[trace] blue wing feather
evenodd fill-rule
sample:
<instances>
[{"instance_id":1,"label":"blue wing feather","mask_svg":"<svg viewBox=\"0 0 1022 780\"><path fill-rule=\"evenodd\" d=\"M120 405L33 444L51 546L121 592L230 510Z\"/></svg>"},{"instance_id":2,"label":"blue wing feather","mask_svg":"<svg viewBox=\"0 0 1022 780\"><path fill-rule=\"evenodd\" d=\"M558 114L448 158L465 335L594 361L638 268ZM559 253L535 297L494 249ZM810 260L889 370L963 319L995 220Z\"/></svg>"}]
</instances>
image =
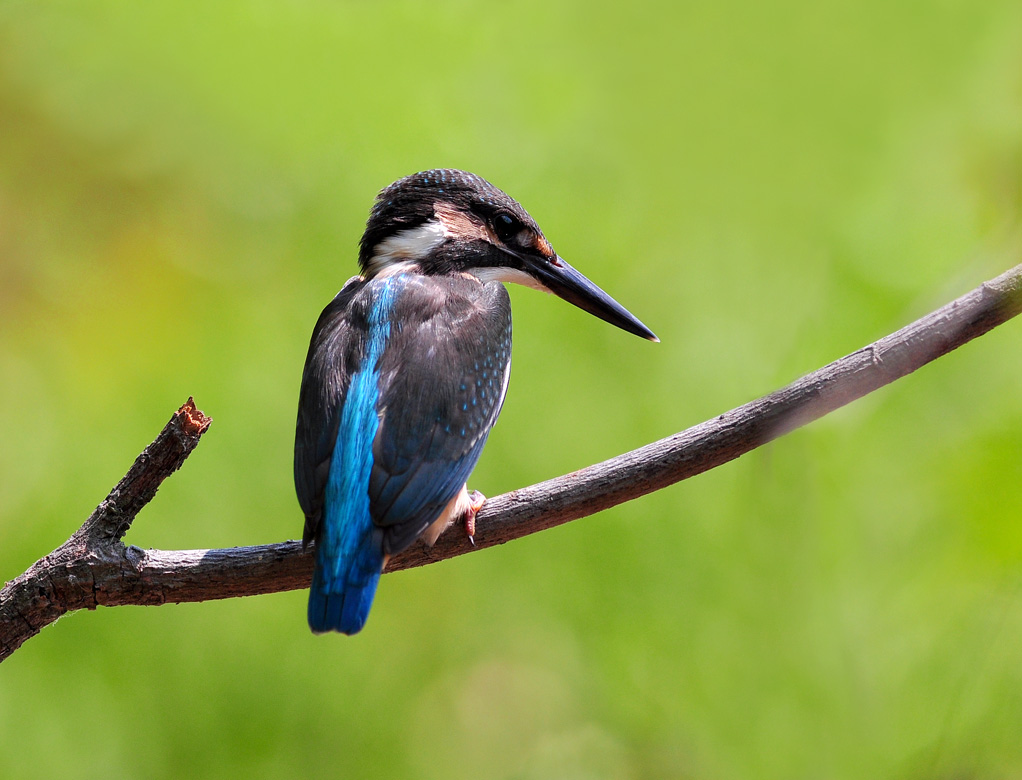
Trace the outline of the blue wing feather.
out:
<instances>
[{"instance_id":1,"label":"blue wing feather","mask_svg":"<svg viewBox=\"0 0 1022 780\"><path fill-rule=\"evenodd\" d=\"M500 283L483 284L459 277L450 278L409 277L406 288L395 304L394 319L404 324L381 359L383 419L374 444L374 461L370 484L374 523L386 529L385 551L394 554L412 543L462 488L479 458L489 432L501 409L509 369L511 338L510 299ZM442 307L430 307L428 301L435 296L444 302Z\"/></svg>"}]
</instances>

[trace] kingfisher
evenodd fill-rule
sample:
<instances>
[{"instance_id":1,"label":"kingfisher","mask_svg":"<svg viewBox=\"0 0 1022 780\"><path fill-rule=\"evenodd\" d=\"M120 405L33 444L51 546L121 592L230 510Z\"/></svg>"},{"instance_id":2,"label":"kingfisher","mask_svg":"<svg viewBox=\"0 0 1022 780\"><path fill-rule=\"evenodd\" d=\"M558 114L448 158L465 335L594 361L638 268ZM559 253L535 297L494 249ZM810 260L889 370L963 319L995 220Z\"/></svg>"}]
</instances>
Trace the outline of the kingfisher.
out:
<instances>
[{"instance_id":1,"label":"kingfisher","mask_svg":"<svg viewBox=\"0 0 1022 780\"><path fill-rule=\"evenodd\" d=\"M510 374L512 326L509 294L502 283L511 282L552 293L619 328L652 341L659 341L651 330L559 256L529 214L515 200L480 177L462 170L436 169L410 175L381 190L375 201L359 246L360 274L350 279L321 313L313 332L301 384L295 442L294 475L298 499L305 516L303 546L314 541L314 571L308 605L308 622L313 632L355 634L364 627L386 561L420 538L430 545L454 522L464 523L471 540L476 515L486 498L465 486L504 402Z\"/></svg>"}]
</instances>

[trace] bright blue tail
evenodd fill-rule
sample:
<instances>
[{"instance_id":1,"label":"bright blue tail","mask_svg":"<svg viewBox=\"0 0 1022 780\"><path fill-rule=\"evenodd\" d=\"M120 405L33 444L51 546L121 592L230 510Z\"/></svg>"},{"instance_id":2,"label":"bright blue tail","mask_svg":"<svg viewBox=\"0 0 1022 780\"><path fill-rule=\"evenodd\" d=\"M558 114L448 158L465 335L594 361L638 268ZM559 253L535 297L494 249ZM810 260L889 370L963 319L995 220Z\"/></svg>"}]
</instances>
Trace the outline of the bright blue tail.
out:
<instances>
[{"instance_id":1,"label":"bright blue tail","mask_svg":"<svg viewBox=\"0 0 1022 780\"><path fill-rule=\"evenodd\" d=\"M320 562L318 553L308 605L308 622L313 632L320 633L335 631L350 635L359 632L363 627L368 617L383 566L382 552L376 554L367 546L351 564L349 571L342 574L342 580L330 582L324 574L324 567Z\"/></svg>"}]
</instances>

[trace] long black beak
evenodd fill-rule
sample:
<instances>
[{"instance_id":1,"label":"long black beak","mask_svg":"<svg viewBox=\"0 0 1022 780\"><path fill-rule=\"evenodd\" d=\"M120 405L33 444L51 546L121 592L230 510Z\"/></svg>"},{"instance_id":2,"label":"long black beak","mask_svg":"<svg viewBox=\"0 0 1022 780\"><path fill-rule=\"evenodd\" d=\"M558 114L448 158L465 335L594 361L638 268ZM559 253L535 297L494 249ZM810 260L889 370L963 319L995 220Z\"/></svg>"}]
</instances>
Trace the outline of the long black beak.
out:
<instances>
[{"instance_id":1,"label":"long black beak","mask_svg":"<svg viewBox=\"0 0 1022 780\"><path fill-rule=\"evenodd\" d=\"M628 332L654 342L660 341L656 335L633 315L587 278L558 256L554 256L552 260L541 260L530 258L524 258L527 272L539 281L552 292L568 302L593 315Z\"/></svg>"}]
</instances>

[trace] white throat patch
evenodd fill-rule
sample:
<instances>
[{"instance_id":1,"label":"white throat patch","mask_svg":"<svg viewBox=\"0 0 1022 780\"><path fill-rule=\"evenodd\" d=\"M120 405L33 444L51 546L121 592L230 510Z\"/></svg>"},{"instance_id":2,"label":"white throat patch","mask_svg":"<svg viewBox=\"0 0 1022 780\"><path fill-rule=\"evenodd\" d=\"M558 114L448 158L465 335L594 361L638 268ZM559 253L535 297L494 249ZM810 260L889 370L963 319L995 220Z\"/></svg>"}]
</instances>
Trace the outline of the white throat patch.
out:
<instances>
[{"instance_id":1,"label":"white throat patch","mask_svg":"<svg viewBox=\"0 0 1022 780\"><path fill-rule=\"evenodd\" d=\"M427 256L443 242L447 233L442 223L436 218L424 224L402 231L380 242L377 246L366 270L368 276L385 276L398 271L407 269Z\"/></svg>"}]
</instances>

